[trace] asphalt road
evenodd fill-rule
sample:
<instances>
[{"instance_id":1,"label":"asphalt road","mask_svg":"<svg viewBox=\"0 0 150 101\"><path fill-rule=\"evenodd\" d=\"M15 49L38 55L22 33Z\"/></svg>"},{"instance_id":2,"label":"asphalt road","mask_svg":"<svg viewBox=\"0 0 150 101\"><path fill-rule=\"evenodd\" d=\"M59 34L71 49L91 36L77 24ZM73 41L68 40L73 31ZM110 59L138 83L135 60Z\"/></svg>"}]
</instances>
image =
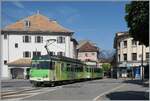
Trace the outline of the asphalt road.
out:
<instances>
[{"instance_id":1,"label":"asphalt road","mask_svg":"<svg viewBox=\"0 0 150 101\"><path fill-rule=\"evenodd\" d=\"M6 82L2 82L2 88L3 94L2 92L3 98L2 96L3 99L22 100L91 100L95 101L100 100L145 100L145 92L148 88L148 85L144 85L143 82L139 81L132 80L110 79L102 79L98 80L89 81L74 83L75 84L62 85L54 87L40 87L38 88L32 87L29 81L22 81L24 82L18 81L12 81L8 83ZM11 88L12 90L13 91L9 91L8 88ZM18 88L17 90L14 88ZM9 86L10 84L11 86L11 87Z\"/></svg>"}]
</instances>

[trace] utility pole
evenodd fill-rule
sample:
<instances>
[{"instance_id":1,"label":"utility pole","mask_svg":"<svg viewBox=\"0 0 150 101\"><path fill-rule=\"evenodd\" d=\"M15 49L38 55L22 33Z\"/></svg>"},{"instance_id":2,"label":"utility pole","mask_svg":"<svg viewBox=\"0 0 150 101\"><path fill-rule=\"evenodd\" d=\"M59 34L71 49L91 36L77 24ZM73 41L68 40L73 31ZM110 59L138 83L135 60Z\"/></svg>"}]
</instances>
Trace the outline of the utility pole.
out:
<instances>
[{"instance_id":1,"label":"utility pole","mask_svg":"<svg viewBox=\"0 0 150 101\"><path fill-rule=\"evenodd\" d=\"M141 63L142 75L142 80L144 80L144 73L143 60L143 43L142 46L142 52Z\"/></svg>"}]
</instances>

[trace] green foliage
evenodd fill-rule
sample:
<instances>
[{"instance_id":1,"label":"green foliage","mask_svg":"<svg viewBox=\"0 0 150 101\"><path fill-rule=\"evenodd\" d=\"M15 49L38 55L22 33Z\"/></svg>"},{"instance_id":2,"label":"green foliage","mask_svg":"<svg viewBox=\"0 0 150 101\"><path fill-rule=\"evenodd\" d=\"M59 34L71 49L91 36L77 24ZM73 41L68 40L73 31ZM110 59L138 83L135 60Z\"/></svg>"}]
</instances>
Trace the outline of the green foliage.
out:
<instances>
[{"instance_id":1,"label":"green foliage","mask_svg":"<svg viewBox=\"0 0 150 101\"><path fill-rule=\"evenodd\" d=\"M149 1L133 1L129 4L126 4L126 8L125 8L127 15L126 14L125 18L127 22L128 28L129 26L129 31L130 35L134 38L134 40L138 41L142 44L147 45L145 46L149 46Z\"/></svg>"},{"instance_id":2,"label":"green foliage","mask_svg":"<svg viewBox=\"0 0 150 101\"><path fill-rule=\"evenodd\" d=\"M103 71L105 71L105 72L110 70L111 66L109 63L106 63L102 64Z\"/></svg>"}]
</instances>

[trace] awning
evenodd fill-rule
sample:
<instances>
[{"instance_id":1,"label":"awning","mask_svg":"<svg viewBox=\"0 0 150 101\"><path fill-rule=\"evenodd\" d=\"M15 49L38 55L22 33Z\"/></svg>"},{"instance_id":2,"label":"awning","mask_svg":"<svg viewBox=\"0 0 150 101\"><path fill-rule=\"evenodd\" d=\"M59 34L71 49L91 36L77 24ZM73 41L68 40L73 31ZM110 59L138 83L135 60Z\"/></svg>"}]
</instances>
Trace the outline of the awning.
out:
<instances>
[{"instance_id":1,"label":"awning","mask_svg":"<svg viewBox=\"0 0 150 101\"><path fill-rule=\"evenodd\" d=\"M10 66L17 66L26 67L30 67L31 65L31 59L27 58L22 58L12 61L8 62L7 65Z\"/></svg>"}]
</instances>

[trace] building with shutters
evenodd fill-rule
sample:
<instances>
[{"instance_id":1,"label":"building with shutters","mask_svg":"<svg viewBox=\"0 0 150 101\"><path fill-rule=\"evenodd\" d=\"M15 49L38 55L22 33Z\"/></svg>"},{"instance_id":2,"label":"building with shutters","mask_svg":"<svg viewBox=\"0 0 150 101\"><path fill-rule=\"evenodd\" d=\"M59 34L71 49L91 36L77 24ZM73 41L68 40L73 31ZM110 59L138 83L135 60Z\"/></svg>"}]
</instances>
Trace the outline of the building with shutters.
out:
<instances>
[{"instance_id":1,"label":"building with shutters","mask_svg":"<svg viewBox=\"0 0 150 101\"><path fill-rule=\"evenodd\" d=\"M79 60L80 59L82 61L83 61L88 65L95 67L98 65L98 59L99 61L98 57L99 53L99 49L95 44L90 41L86 40L81 40L83 41L79 41L79 43L77 47L78 55L77 54Z\"/></svg>"},{"instance_id":2,"label":"building with shutters","mask_svg":"<svg viewBox=\"0 0 150 101\"><path fill-rule=\"evenodd\" d=\"M48 47L50 54L66 56L67 57L73 58L77 58L76 53L77 55L76 48L77 42L73 37L74 32L62 26L56 21L45 16L41 14L38 13L31 16L29 16L19 20L16 22L7 26L1 30L2 38L1 36L2 44L2 59L1 72L1 76L3 79L20 78L26 78L27 75L31 64L31 58L36 55L44 55L48 53L44 47L49 40L49 45ZM56 41L50 42L51 39Z\"/></svg>"},{"instance_id":3,"label":"building with shutters","mask_svg":"<svg viewBox=\"0 0 150 101\"><path fill-rule=\"evenodd\" d=\"M142 72L141 66L142 60L142 46L141 44L140 46L138 41L134 41L132 37L130 37L128 32L117 32L114 41L114 47L116 50L117 65L118 71L118 77L131 77L131 75L135 77L135 72L137 68L140 68L140 72ZM143 44L143 66L148 65L149 59L149 47L145 47ZM141 75L143 74L141 73L140 73Z\"/></svg>"}]
</instances>

